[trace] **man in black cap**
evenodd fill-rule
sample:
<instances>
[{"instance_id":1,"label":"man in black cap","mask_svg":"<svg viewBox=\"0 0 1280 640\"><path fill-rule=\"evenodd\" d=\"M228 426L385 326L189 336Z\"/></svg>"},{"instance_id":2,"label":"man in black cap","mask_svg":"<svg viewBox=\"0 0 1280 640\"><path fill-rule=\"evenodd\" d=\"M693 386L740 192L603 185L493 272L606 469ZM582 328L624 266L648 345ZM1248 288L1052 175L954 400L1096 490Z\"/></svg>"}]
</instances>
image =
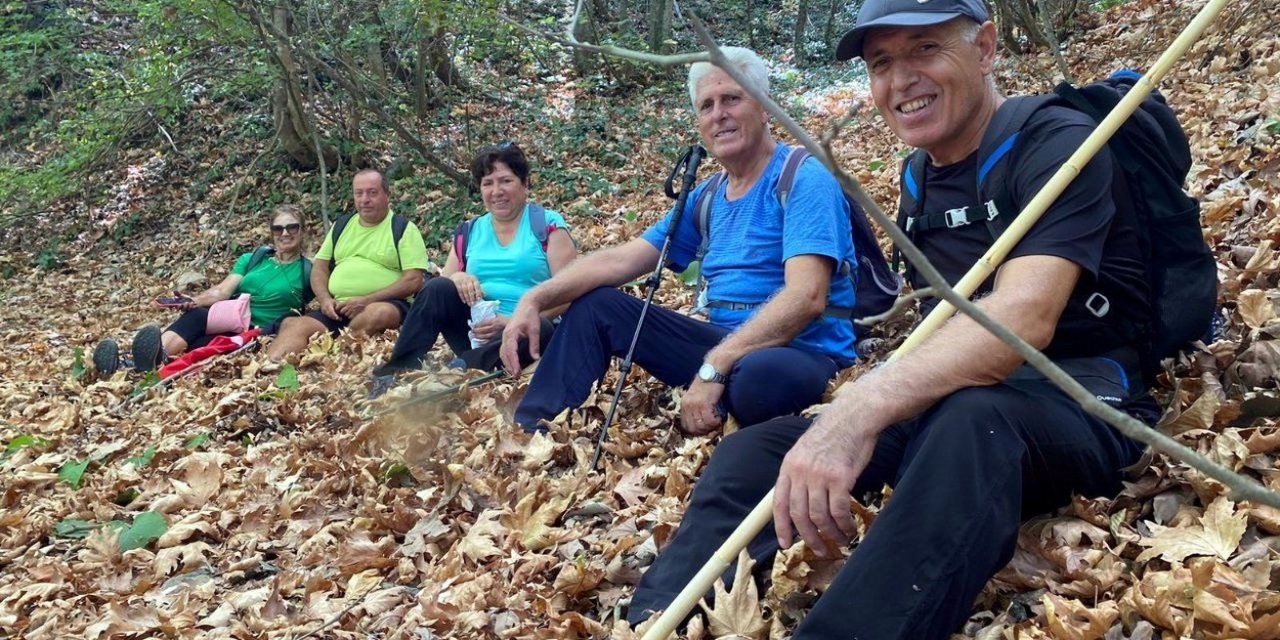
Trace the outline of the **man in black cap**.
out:
<instances>
[{"instance_id":1,"label":"man in black cap","mask_svg":"<svg viewBox=\"0 0 1280 640\"><path fill-rule=\"evenodd\" d=\"M1121 470L1139 458L1140 446L1089 415L971 319L957 315L916 349L854 381L817 419L779 418L724 438L699 481L678 533L644 576L631 603L632 624L665 607L767 492L775 488L775 530L762 531L746 548L766 573L779 546L790 547L798 534L818 555L832 557L856 532L849 495L862 496L892 484L893 495L832 583L796 630L795 639L945 639L965 621L982 586L1011 558L1022 518L1065 506L1073 493L1104 496L1120 489ZM987 214L1014 216L1094 128L1087 116L1056 105L1037 110L1024 125L1012 152L980 164L977 155L985 133L1005 102L992 81L998 33L978 0L866 0L855 27L839 43L838 57L864 59L877 109L898 138L924 151L917 176L906 172L902 197L911 201L915 241L949 282L956 282L993 242ZM1155 409L1140 378L1137 353L1112 317L1123 317L1140 324L1150 319L1150 307L1133 213L1112 201L1112 159L1105 149L1090 162L980 291L983 311L1053 358L1100 399L1151 422ZM981 200L978 181L1000 161L1009 212Z\"/></svg>"}]
</instances>

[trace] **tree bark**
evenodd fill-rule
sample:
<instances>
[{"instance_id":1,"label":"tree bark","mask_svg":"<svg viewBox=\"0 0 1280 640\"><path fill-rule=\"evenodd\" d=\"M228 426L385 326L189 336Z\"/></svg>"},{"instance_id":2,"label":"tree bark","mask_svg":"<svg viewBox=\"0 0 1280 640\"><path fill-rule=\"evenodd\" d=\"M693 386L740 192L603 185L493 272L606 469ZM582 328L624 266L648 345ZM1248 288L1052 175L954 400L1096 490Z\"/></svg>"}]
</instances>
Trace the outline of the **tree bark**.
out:
<instances>
[{"instance_id":1,"label":"tree bark","mask_svg":"<svg viewBox=\"0 0 1280 640\"><path fill-rule=\"evenodd\" d=\"M795 25L793 33L793 56L796 64L800 64L805 58L805 46L806 34L808 23L808 0L798 0L797 7Z\"/></svg>"},{"instance_id":2,"label":"tree bark","mask_svg":"<svg viewBox=\"0 0 1280 640\"><path fill-rule=\"evenodd\" d=\"M314 169L319 162L313 142L314 133L309 126L301 93L301 78L289 44L280 38L276 38L274 52L279 67L280 79L272 94L272 110L281 145L292 161L301 169ZM286 38L292 34L292 18L291 9L287 3L282 1L272 7L271 22L274 32L281 34Z\"/></svg>"},{"instance_id":3,"label":"tree bark","mask_svg":"<svg viewBox=\"0 0 1280 640\"><path fill-rule=\"evenodd\" d=\"M672 37L673 0L648 0L648 45L651 52L659 54L666 53L668 49L667 41Z\"/></svg>"}]
</instances>

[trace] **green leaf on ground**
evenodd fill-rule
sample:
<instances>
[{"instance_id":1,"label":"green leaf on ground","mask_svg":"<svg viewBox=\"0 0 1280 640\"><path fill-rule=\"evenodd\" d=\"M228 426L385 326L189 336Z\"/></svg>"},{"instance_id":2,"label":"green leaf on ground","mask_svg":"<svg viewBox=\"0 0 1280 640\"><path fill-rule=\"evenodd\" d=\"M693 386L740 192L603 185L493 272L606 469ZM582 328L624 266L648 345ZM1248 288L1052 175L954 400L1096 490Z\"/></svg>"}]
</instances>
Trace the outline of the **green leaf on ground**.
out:
<instances>
[{"instance_id":1,"label":"green leaf on ground","mask_svg":"<svg viewBox=\"0 0 1280 640\"><path fill-rule=\"evenodd\" d=\"M82 347L76 347L74 350L74 357L71 369L72 377L77 380L81 379L87 372L87 368L84 362L84 353Z\"/></svg>"},{"instance_id":2,"label":"green leaf on ground","mask_svg":"<svg viewBox=\"0 0 1280 640\"><path fill-rule=\"evenodd\" d=\"M3 453L6 456L10 455L25 447L32 446L39 448L47 447L52 444L51 440L35 437L28 435L20 435L8 442Z\"/></svg>"},{"instance_id":3,"label":"green leaf on ground","mask_svg":"<svg viewBox=\"0 0 1280 640\"><path fill-rule=\"evenodd\" d=\"M126 459L126 462L131 463L136 469L140 469L149 465L154 458L157 452L154 447L147 447L140 455L131 457Z\"/></svg>"},{"instance_id":4,"label":"green leaf on ground","mask_svg":"<svg viewBox=\"0 0 1280 640\"><path fill-rule=\"evenodd\" d=\"M391 486L399 486L404 487L409 486L413 486L415 482L408 466L403 463L396 463L389 466L383 474L383 478L386 483Z\"/></svg>"},{"instance_id":5,"label":"green leaf on ground","mask_svg":"<svg viewBox=\"0 0 1280 640\"><path fill-rule=\"evenodd\" d=\"M66 483L74 489L78 489L81 485L85 472L91 461L87 459L82 461L75 460L71 460L65 463L59 468L58 473L59 480Z\"/></svg>"},{"instance_id":6,"label":"green leaf on ground","mask_svg":"<svg viewBox=\"0 0 1280 640\"><path fill-rule=\"evenodd\" d=\"M100 526L96 523L80 519L67 518L55 525L54 530L55 536L63 538L80 539L86 538L89 534Z\"/></svg>"},{"instance_id":7,"label":"green leaf on ground","mask_svg":"<svg viewBox=\"0 0 1280 640\"><path fill-rule=\"evenodd\" d=\"M119 546L122 551L126 551L147 546L156 540L168 530L168 524L164 514L149 511L137 515L131 525L121 533L118 539Z\"/></svg>"},{"instance_id":8,"label":"green leaf on ground","mask_svg":"<svg viewBox=\"0 0 1280 640\"><path fill-rule=\"evenodd\" d=\"M885 163L880 160L873 160L867 164L870 171L877 171L884 167Z\"/></svg>"},{"instance_id":9,"label":"green leaf on ground","mask_svg":"<svg viewBox=\"0 0 1280 640\"><path fill-rule=\"evenodd\" d=\"M137 396L143 394L149 389L159 384L161 380L157 371L153 370L145 373L143 378L131 392L131 396Z\"/></svg>"},{"instance_id":10,"label":"green leaf on ground","mask_svg":"<svg viewBox=\"0 0 1280 640\"><path fill-rule=\"evenodd\" d=\"M209 439L211 434L207 432L196 435L189 440L184 444L184 448L192 450L197 449L206 443Z\"/></svg>"},{"instance_id":11,"label":"green leaf on ground","mask_svg":"<svg viewBox=\"0 0 1280 640\"><path fill-rule=\"evenodd\" d=\"M276 378L275 385L279 388L289 391L296 391L299 387L299 382L297 372L295 368L292 364L284 364Z\"/></svg>"}]
</instances>

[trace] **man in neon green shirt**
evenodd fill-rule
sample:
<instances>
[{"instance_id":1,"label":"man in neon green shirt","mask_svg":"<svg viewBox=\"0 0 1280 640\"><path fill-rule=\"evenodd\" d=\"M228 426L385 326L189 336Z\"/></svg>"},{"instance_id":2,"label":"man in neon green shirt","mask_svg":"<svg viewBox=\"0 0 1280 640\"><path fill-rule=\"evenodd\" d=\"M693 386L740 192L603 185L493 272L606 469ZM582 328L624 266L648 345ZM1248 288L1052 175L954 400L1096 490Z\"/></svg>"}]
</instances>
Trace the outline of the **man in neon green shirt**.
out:
<instances>
[{"instance_id":1,"label":"man in neon green shirt","mask_svg":"<svg viewBox=\"0 0 1280 640\"><path fill-rule=\"evenodd\" d=\"M364 169L353 177L353 194L357 215L344 217L331 228L314 260L311 282L320 309L304 316L287 318L268 350L268 357L277 361L304 348L311 336L324 331L336 333L347 327L356 332L372 334L399 327L409 309L408 300L422 287L428 265L423 237L414 224L390 213L388 187L385 177L376 170Z\"/></svg>"}]
</instances>

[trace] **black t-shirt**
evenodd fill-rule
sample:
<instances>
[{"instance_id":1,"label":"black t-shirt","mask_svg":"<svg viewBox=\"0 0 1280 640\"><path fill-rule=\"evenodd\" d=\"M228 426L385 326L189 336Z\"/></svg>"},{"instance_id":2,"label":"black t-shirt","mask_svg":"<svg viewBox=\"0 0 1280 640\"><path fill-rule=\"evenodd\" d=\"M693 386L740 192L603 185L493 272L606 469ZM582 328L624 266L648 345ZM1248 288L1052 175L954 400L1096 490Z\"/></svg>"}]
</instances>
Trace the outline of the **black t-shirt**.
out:
<instances>
[{"instance_id":1,"label":"black t-shirt","mask_svg":"<svg viewBox=\"0 0 1280 640\"><path fill-rule=\"evenodd\" d=\"M1149 321L1150 309L1141 242L1133 212L1122 206L1118 212L1112 192L1112 156L1104 147L1011 252L1007 260L1030 255L1050 255L1070 260L1082 268L1081 278L1061 318L1051 344L1044 351L1052 357L1077 357L1099 355L1127 344L1116 318L1124 318L1140 326ZM1029 119L1013 152L1001 161L1009 163L1005 173L1009 197L1018 210L1000 212L1010 220L1031 200L1095 127L1089 117L1071 109L1057 106L1040 109ZM956 284L993 242L992 232L983 221L964 226L916 232L915 242L950 284ZM960 162L942 167L926 166L920 191L925 215L981 203L977 183L978 160L976 152ZM1105 318L1088 310L1101 307L1095 294L1103 295L1110 306ZM914 271L911 284L918 289L928 284ZM982 285L976 295L991 291L994 276ZM996 194L995 185L986 185L988 198ZM936 304L936 299L926 303L925 313Z\"/></svg>"}]
</instances>

